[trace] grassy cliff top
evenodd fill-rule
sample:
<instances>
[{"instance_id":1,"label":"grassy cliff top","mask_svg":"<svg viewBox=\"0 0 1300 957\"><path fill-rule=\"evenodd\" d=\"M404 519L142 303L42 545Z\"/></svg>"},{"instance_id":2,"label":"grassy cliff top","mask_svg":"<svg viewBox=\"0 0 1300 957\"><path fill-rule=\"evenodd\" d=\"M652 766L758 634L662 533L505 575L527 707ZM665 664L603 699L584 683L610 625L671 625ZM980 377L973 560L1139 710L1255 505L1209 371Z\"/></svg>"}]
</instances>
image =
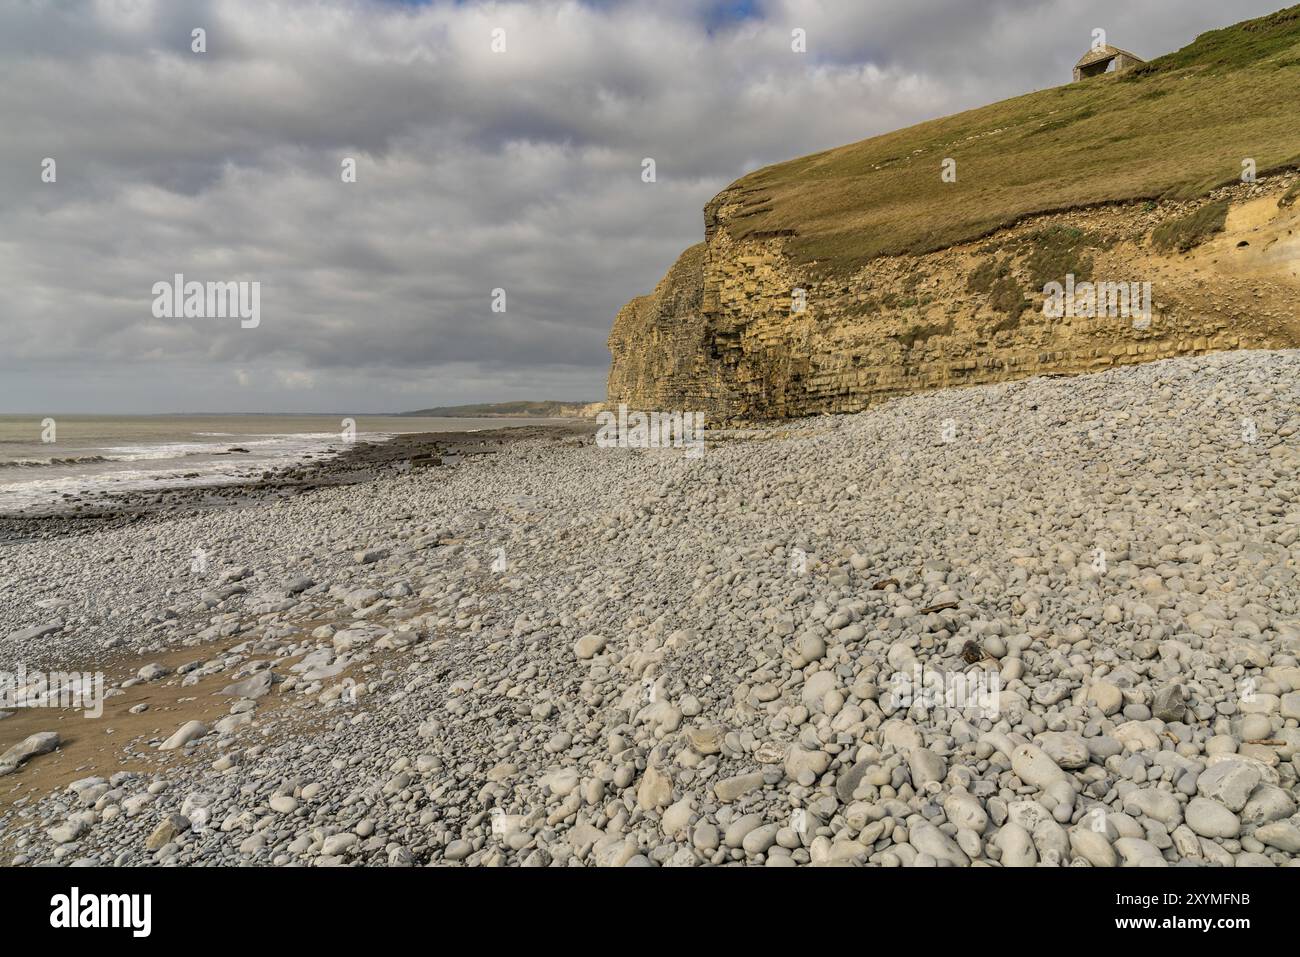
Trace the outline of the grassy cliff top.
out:
<instances>
[{"instance_id":1,"label":"grassy cliff top","mask_svg":"<svg viewBox=\"0 0 1300 957\"><path fill-rule=\"evenodd\" d=\"M855 268L880 255L927 252L979 237L1029 215L1100 203L1138 199L1193 198L1240 177L1243 159L1254 158L1259 172L1300 164L1300 5L1203 35L1186 47L1121 74L1108 74L1023 96L759 170L740 179L731 188L744 207L726 218L736 236L782 232L792 235L789 252L797 260L831 272ZM948 156L957 161L957 182L941 182L941 163Z\"/></svg>"}]
</instances>

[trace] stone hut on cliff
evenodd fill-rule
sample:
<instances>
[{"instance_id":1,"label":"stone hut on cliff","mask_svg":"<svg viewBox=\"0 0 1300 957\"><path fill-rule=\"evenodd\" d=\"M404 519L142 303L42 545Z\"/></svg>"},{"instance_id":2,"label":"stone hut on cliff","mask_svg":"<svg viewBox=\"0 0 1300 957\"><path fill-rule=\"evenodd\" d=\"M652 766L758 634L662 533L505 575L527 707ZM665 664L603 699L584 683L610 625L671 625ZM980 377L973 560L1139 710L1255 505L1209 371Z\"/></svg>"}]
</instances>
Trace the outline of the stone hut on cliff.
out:
<instances>
[{"instance_id":1,"label":"stone hut on cliff","mask_svg":"<svg viewBox=\"0 0 1300 957\"><path fill-rule=\"evenodd\" d=\"M1105 45L1088 51L1076 64L1073 71L1073 80L1077 81L1107 72L1113 63L1115 72L1121 72L1146 62L1132 53L1110 45Z\"/></svg>"}]
</instances>

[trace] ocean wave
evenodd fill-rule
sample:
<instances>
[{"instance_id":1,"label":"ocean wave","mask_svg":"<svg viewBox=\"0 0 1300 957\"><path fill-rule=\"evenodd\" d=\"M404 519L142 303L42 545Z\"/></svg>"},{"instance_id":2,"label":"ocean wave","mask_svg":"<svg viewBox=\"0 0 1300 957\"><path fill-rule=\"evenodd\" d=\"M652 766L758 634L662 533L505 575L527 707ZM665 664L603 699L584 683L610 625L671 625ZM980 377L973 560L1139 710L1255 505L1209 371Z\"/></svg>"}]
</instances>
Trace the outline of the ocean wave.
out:
<instances>
[{"instance_id":1,"label":"ocean wave","mask_svg":"<svg viewBox=\"0 0 1300 957\"><path fill-rule=\"evenodd\" d=\"M26 459L10 461L0 461L0 468L41 468L64 467L121 462L181 459L192 456L209 455L225 450L215 446L206 449L186 451L168 450L145 450L120 454L94 454L82 456L52 457L48 459Z\"/></svg>"},{"instance_id":2,"label":"ocean wave","mask_svg":"<svg viewBox=\"0 0 1300 957\"><path fill-rule=\"evenodd\" d=\"M339 454L347 445L336 432L314 433L239 433L219 436L188 433L192 437L210 439L204 442L178 442L97 447L84 450L85 454L0 461L0 512L16 512L47 506L60 507L69 496L104 493L117 494L146 489L152 491L193 486L222 485L247 481L268 468L277 468L324 454ZM394 433L368 432L357 434L357 442L390 440Z\"/></svg>"},{"instance_id":3,"label":"ocean wave","mask_svg":"<svg viewBox=\"0 0 1300 957\"><path fill-rule=\"evenodd\" d=\"M58 467L112 463L178 460L199 456L223 456L237 450L250 453L255 448L264 453L278 451L260 447L279 445L275 440L262 441L219 443L175 443L147 446L123 446L108 448L99 453L76 456L53 456L47 459L21 459L9 461L0 460L0 468L25 468ZM286 448L286 452L297 451Z\"/></svg>"},{"instance_id":4,"label":"ocean wave","mask_svg":"<svg viewBox=\"0 0 1300 957\"><path fill-rule=\"evenodd\" d=\"M112 460L102 455L87 455L89 456L53 457L49 459L34 459L7 461L0 461L0 468L29 468L67 466L102 463Z\"/></svg>"}]
</instances>

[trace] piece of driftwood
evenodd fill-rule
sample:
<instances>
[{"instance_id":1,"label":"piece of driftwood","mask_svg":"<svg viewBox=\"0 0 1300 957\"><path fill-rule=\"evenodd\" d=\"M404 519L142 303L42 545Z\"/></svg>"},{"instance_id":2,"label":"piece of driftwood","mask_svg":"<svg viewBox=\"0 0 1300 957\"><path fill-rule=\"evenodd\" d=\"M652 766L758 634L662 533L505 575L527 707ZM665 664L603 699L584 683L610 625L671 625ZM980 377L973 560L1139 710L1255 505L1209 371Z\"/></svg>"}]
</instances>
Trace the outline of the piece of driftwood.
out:
<instances>
[{"instance_id":1,"label":"piece of driftwood","mask_svg":"<svg viewBox=\"0 0 1300 957\"><path fill-rule=\"evenodd\" d=\"M918 614L928 614L935 613L939 611L958 607L958 601L948 601L929 606L925 608L919 609Z\"/></svg>"}]
</instances>

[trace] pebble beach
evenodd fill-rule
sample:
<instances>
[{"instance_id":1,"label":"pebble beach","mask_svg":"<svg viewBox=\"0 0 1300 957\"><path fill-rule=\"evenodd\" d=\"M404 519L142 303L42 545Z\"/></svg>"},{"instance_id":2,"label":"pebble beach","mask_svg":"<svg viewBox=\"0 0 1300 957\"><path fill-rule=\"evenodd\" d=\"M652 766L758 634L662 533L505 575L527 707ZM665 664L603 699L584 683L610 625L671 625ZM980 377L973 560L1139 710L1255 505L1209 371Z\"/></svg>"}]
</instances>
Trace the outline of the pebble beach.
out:
<instances>
[{"instance_id":1,"label":"pebble beach","mask_svg":"<svg viewBox=\"0 0 1300 957\"><path fill-rule=\"evenodd\" d=\"M1300 435L1300 351L1224 353L898 398L861 413L708 430L705 454L598 447L587 431L541 429L485 453L418 469L387 461L369 480L214 508L156 508L138 519L21 538L0 548L0 668L103 673L102 715L46 706L5 709L0 722L0 862L16 864L395 866L1291 866L1300 861Z\"/></svg>"}]
</instances>

